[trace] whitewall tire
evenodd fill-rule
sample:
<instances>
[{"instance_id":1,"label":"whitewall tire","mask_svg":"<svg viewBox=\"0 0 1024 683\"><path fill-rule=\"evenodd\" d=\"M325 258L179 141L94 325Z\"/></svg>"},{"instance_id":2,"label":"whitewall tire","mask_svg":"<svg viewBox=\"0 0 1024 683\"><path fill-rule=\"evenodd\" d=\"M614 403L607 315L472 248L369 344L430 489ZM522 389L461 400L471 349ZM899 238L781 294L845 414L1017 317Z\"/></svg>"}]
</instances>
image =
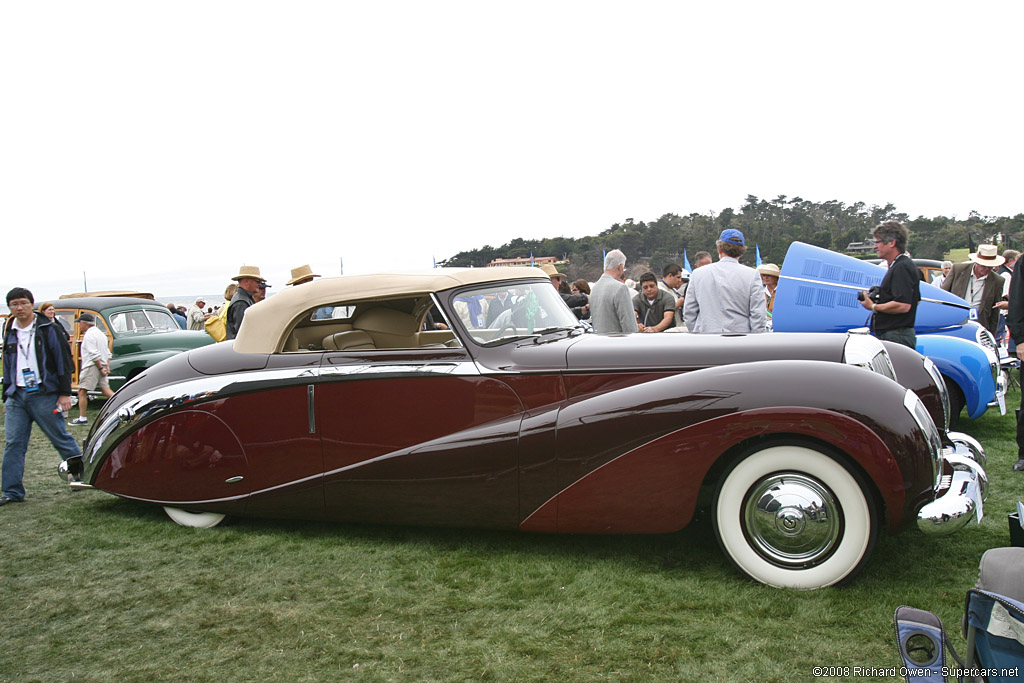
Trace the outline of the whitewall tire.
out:
<instances>
[{"instance_id":1,"label":"whitewall tire","mask_svg":"<svg viewBox=\"0 0 1024 683\"><path fill-rule=\"evenodd\" d=\"M739 570L755 581L778 587L813 589L837 584L852 577L866 562L876 540L878 515L869 496L856 477L839 462L822 451L803 445L775 445L750 453L726 472L715 493L713 519L716 536L722 549Z\"/></svg>"},{"instance_id":2,"label":"whitewall tire","mask_svg":"<svg viewBox=\"0 0 1024 683\"><path fill-rule=\"evenodd\" d=\"M210 528L215 526L222 522L225 518L224 514L205 512L191 512L178 508L168 507L164 507L165 512L173 521L182 526L196 528Z\"/></svg>"}]
</instances>

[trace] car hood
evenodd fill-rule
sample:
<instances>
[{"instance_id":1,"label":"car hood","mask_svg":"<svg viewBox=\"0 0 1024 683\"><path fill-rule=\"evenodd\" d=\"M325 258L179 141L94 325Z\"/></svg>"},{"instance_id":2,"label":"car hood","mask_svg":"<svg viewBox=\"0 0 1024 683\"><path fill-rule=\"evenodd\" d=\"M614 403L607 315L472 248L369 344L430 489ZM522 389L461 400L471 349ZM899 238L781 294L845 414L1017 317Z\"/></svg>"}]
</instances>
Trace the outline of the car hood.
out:
<instances>
[{"instance_id":1,"label":"car hood","mask_svg":"<svg viewBox=\"0 0 1024 683\"><path fill-rule=\"evenodd\" d=\"M847 335L826 333L735 335L703 335L683 333L638 334L610 335L588 334L543 343L523 342L516 345L509 356L502 353L500 367L495 369L524 372L558 369L569 371L606 370L695 369L737 363L771 360L817 360L842 363ZM481 357L483 366L492 365Z\"/></svg>"},{"instance_id":2,"label":"car hood","mask_svg":"<svg viewBox=\"0 0 1024 683\"><path fill-rule=\"evenodd\" d=\"M113 354L118 355L156 350L185 351L211 344L215 341L206 332L180 330L163 332L126 334L122 334L113 340Z\"/></svg>"}]
</instances>

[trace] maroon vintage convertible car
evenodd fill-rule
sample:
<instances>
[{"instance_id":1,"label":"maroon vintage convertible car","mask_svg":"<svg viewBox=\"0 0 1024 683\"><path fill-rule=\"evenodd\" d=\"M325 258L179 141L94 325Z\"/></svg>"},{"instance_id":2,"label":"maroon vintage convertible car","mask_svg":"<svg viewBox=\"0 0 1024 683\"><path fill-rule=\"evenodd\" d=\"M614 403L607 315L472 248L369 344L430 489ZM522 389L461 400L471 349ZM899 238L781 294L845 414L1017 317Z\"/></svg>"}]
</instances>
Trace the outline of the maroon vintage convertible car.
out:
<instances>
[{"instance_id":1,"label":"maroon vintage convertible car","mask_svg":"<svg viewBox=\"0 0 1024 683\"><path fill-rule=\"evenodd\" d=\"M565 533L659 533L679 530L692 520L701 490L707 491L719 543L738 569L755 580L778 586L814 588L846 581L866 562L879 532L914 524L932 534L953 532L980 515L985 483L981 447L967 437L948 435L948 397L937 373L919 354L860 335L600 335L585 333L542 272L528 267L330 278L288 289L249 309L237 339L170 358L129 382L105 405L86 442L82 480L72 484L161 505L180 524L211 527L227 515L477 527Z\"/></svg>"}]
</instances>

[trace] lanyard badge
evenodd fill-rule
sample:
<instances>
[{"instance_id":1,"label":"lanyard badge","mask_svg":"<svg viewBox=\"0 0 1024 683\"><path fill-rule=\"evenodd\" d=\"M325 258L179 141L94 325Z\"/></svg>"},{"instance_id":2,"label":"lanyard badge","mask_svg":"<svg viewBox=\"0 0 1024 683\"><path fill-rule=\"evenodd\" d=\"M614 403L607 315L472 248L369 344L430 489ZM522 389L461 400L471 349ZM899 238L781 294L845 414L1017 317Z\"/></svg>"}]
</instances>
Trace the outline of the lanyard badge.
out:
<instances>
[{"instance_id":1,"label":"lanyard badge","mask_svg":"<svg viewBox=\"0 0 1024 683\"><path fill-rule=\"evenodd\" d=\"M39 390L37 375L34 369L28 368L23 368L22 371L26 392L34 392ZM23 347L19 338L18 349L19 356L24 359L26 366L29 362L31 357L31 351L35 329L33 328L29 335L26 343Z\"/></svg>"}]
</instances>

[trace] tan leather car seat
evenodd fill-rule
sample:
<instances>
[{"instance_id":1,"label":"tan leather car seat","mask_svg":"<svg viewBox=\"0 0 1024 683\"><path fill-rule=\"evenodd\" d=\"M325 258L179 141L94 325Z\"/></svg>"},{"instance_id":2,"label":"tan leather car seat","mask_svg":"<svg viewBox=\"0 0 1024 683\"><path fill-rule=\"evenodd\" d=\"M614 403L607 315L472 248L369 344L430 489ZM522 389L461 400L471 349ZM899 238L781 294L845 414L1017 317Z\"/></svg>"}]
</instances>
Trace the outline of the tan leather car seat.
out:
<instances>
[{"instance_id":1,"label":"tan leather car seat","mask_svg":"<svg viewBox=\"0 0 1024 683\"><path fill-rule=\"evenodd\" d=\"M414 348L419 346L418 338L419 326L416 319L412 315L391 309L385 308L375 308L362 313L352 321L353 328L367 332L371 337L376 348Z\"/></svg>"},{"instance_id":2,"label":"tan leather car seat","mask_svg":"<svg viewBox=\"0 0 1024 683\"><path fill-rule=\"evenodd\" d=\"M359 330L352 330L337 333L326 336L323 340L322 345L324 349L341 351L352 350L362 350L375 349L376 347L370 335L363 331Z\"/></svg>"}]
</instances>

